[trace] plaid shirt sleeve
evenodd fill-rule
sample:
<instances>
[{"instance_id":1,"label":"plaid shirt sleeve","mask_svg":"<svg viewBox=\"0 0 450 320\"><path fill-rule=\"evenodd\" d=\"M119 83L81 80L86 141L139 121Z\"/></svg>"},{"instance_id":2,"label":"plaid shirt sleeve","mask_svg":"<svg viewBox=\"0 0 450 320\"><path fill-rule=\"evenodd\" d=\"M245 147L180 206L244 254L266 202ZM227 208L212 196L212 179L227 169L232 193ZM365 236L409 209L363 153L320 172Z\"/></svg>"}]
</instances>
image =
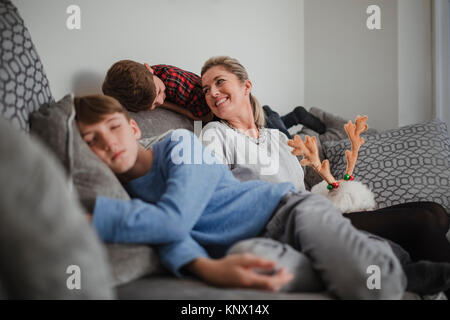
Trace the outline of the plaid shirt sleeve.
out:
<instances>
[{"instance_id":1,"label":"plaid shirt sleeve","mask_svg":"<svg viewBox=\"0 0 450 320\"><path fill-rule=\"evenodd\" d=\"M162 80L166 87L166 99L171 102L176 104L181 107L186 109L191 112L194 116L199 117L205 116L207 114L211 112L207 104L201 86L201 78L195 74L170 65L156 65L151 67L154 70L154 74Z\"/></svg>"}]
</instances>

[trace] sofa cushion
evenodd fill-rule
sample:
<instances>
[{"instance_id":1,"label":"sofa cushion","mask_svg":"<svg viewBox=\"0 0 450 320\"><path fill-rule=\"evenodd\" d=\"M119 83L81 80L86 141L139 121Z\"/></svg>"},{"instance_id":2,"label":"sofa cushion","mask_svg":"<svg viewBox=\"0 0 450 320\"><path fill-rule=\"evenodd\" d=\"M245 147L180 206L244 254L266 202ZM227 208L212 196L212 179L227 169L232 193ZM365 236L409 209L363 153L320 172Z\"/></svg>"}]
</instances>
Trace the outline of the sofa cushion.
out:
<instances>
[{"instance_id":1,"label":"sofa cushion","mask_svg":"<svg viewBox=\"0 0 450 320\"><path fill-rule=\"evenodd\" d=\"M152 275L168 273L161 263L156 251L149 246L129 244L107 244L108 256L112 266L112 273L114 280L114 286L124 284L147 275Z\"/></svg>"},{"instance_id":2,"label":"sofa cushion","mask_svg":"<svg viewBox=\"0 0 450 320\"><path fill-rule=\"evenodd\" d=\"M354 172L355 178L368 185L375 195L375 200L379 208L385 207L401 203L415 201L433 201L440 204L450 211L450 142L448 132L445 123L439 120L435 120L424 123L411 125L386 131L376 135L365 136L365 144L361 147ZM350 148L350 143L347 139L337 142L325 142L323 146L325 155L330 161L331 170L334 177L339 178L343 175L346 167L345 156L345 150Z\"/></svg>"},{"instance_id":3,"label":"sofa cushion","mask_svg":"<svg viewBox=\"0 0 450 320\"><path fill-rule=\"evenodd\" d=\"M120 199L129 199L128 195L114 174L90 149L80 136L74 117L73 95L66 95L62 100L45 106L30 115L31 129L31 134L39 137L47 144L64 166L67 174L71 178L79 198L84 207L86 212L92 212L97 195ZM142 245L136 245L106 244L112 268L114 285L122 284L154 271L159 265L159 260L150 246ZM128 259L130 263L124 264Z\"/></svg>"},{"instance_id":4,"label":"sofa cushion","mask_svg":"<svg viewBox=\"0 0 450 320\"><path fill-rule=\"evenodd\" d=\"M0 208L0 287L4 298L25 299L104 299L115 298L110 283L111 277L106 254L89 224L77 200L70 191L62 167L47 148L38 141L32 141L29 135L22 133L5 120L0 118L0 187L1 191ZM69 289L66 283L77 284L68 278L78 272L67 269L72 265L79 266L80 289Z\"/></svg>"},{"instance_id":5,"label":"sofa cushion","mask_svg":"<svg viewBox=\"0 0 450 320\"><path fill-rule=\"evenodd\" d=\"M101 161L90 149L82 139L75 121L75 112L72 95L67 95L59 101L44 106L39 110L30 115L31 134L37 136L45 142L61 161L67 171L67 175L71 178L78 194L80 201L88 212L92 212L97 195L121 199L129 199L128 195L116 177L106 164Z\"/></svg>"},{"instance_id":6,"label":"sofa cushion","mask_svg":"<svg viewBox=\"0 0 450 320\"><path fill-rule=\"evenodd\" d=\"M128 300L294 300L330 300L334 299L331 295L325 292L299 293L271 292L267 290L232 288L223 288L215 287L193 277L187 277L180 279L167 275L155 276L145 277L121 286L117 287L117 294L119 299ZM150 286L154 290L147 290Z\"/></svg>"},{"instance_id":7,"label":"sofa cushion","mask_svg":"<svg viewBox=\"0 0 450 320\"><path fill-rule=\"evenodd\" d=\"M163 275L161 276L151 276L142 278L121 286L117 287L117 294L119 299L128 300L221 300L225 301L232 300L331 300L335 298L326 292L294 292L290 293L280 292L272 292L264 290L250 289L218 288L192 277L190 278L178 279L172 276ZM420 296L414 293L409 292L405 292L401 300L421 300Z\"/></svg>"},{"instance_id":8,"label":"sofa cushion","mask_svg":"<svg viewBox=\"0 0 450 320\"><path fill-rule=\"evenodd\" d=\"M29 33L23 21L14 5L8 0L0 1L0 43L1 47L0 66L0 115L9 120L15 127L25 131L29 130L28 120L30 112L37 110L43 105L53 100L48 81L42 64L33 44Z\"/></svg>"},{"instance_id":9,"label":"sofa cushion","mask_svg":"<svg viewBox=\"0 0 450 320\"><path fill-rule=\"evenodd\" d=\"M142 139L146 139L155 137L163 134L170 130L183 128L194 132L194 122L186 117L182 115L166 109L162 108L157 108L150 111L142 111L137 113L129 112L130 116L136 121L142 133Z\"/></svg>"}]
</instances>

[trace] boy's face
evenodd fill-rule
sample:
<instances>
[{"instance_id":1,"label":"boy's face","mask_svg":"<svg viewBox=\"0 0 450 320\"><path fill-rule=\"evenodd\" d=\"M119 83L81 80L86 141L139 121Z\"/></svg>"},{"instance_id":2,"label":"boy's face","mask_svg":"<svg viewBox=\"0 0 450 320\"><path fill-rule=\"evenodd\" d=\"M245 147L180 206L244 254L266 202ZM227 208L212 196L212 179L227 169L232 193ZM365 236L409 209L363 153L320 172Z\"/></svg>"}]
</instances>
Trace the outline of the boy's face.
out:
<instances>
[{"instance_id":1,"label":"boy's face","mask_svg":"<svg viewBox=\"0 0 450 320\"><path fill-rule=\"evenodd\" d=\"M155 86L156 91L156 95L155 99L153 103L150 107L150 111L161 105L164 103L166 97L165 90L166 88L162 80L154 74L153 70L148 64L144 64L147 69L153 74L153 79Z\"/></svg>"},{"instance_id":2,"label":"boy's face","mask_svg":"<svg viewBox=\"0 0 450 320\"><path fill-rule=\"evenodd\" d=\"M128 121L124 115L116 112L105 116L103 120L95 124L86 124L78 121L79 129L83 139L87 143L90 148L114 173L119 174L127 172L135 165L138 153L139 146L137 141L141 136L141 132L136 122L133 120Z\"/></svg>"}]
</instances>

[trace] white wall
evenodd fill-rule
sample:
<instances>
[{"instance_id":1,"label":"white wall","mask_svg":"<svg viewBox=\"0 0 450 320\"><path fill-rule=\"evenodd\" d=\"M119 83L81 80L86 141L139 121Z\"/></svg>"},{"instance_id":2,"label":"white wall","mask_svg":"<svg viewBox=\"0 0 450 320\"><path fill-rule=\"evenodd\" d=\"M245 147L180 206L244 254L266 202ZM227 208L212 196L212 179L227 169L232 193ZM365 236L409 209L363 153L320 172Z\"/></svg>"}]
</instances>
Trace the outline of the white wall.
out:
<instances>
[{"instance_id":1,"label":"white wall","mask_svg":"<svg viewBox=\"0 0 450 320\"><path fill-rule=\"evenodd\" d=\"M369 116L369 126L382 130L397 127L398 123L398 85L397 28L397 0L305 0L305 103L307 107L315 106L350 119L361 113ZM368 17L366 10L369 5L378 5L381 9L381 30L370 31L365 24Z\"/></svg>"},{"instance_id":2,"label":"white wall","mask_svg":"<svg viewBox=\"0 0 450 320\"><path fill-rule=\"evenodd\" d=\"M168 1L142 0L123 1L119 0L13 0L26 23L43 62L54 96L58 99L71 91L79 94L101 92L101 83L107 70L115 61L126 58L144 62L172 64L198 74L204 61L212 55L229 55L238 59L247 69L254 86L254 93L261 103L271 105L282 113L289 111L293 106L304 104L303 9L303 0L245 0L172 0ZM66 9L71 3L81 7L81 30L67 30L66 25Z\"/></svg>"},{"instance_id":3,"label":"white wall","mask_svg":"<svg viewBox=\"0 0 450 320\"><path fill-rule=\"evenodd\" d=\"M45 67L54 96L58 99L70 91L79 94L100 92L101 83L107 70L115 61L126 58L144 62L172 64L199 74L203 62L211 56L225 54L237 58L246 66L254 85L254 92L262 104L269 104L283 115L297 105L315 106L350 119L359 114L368 114L370 126L382 130L410 123L428 120L432 115L432 94L430 26L430 0L188 0L159 1L155 0L38 0L13 0L25 20ZM82 30L68 30L66 26L66 8L73 3L81 7ZM367 7L373 4L379 5L381 9L382 30L371 31L366 28Z\"/></svg>"},{"instance_id":4,"label":"white wall","mask_svg":"<svg viewBox=\"0 0 450 320\"><path fill-rule=\"evenodd\" d=\"M399 125L402 126L432 119L433 107L432 64L431 0L398 0L399 15L398 20L398 29L399 81Z\"/></svg>"},{"instance_id":5,"label":"white wall","mask_svg":"<svg viewBox=\"0 0 450 320\"><path fill-rule=\"evenodd\" d=\"M432 41L433 45L433 79L434 83L433 98L434 108L433 113L433 117L441 119L447 123L448 128L450 128L450 51L450 0L433 0L432 7L432 11L433 21L432 25L433 31Z\"/></svg>"}]
</instances>

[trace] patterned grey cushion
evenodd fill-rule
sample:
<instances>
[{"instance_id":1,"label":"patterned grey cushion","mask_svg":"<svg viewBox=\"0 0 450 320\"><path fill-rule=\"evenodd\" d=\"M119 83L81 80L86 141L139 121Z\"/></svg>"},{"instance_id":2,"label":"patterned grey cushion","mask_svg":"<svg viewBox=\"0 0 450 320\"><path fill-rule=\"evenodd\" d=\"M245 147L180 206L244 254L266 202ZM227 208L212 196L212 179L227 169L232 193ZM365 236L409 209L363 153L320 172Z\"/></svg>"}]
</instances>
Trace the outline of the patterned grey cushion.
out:
<instances>
[{"instance_id":1,"label":"patterned grey cushion","mask_svg":"<svg viewBox=\"0 0 450 320\"><path fill-rule=\"evenodd\" d=\"M120 199L129 199L128 195L112 171L93 153L82 139L75 121L70 121L71 116L74 116L73 95L67 95L61 101L44 106L39 110L30 114L31 133L39 137L53 150L57 157L63 164L67 172L71 176L80 200L88 212L92 212L97 195ZM114 278L113 285L119 285L153 272L158 269L159 260L151 247L143 245L135 245L107 244L107 248Z\"/></svg>"},{"instance_id":2,"label":"patterned grey cushion","mask_svg":"<svg viewBox=\"0 0 450 320\"><path fill-rule=\"evenodd\" d=\"M375 194L375 199L379 208L412 201L433 201L442 205L450 212L450 142L448 132L445 123L439 120L434 120L426 123L411 125L391 130L375 135L365 136L366 143L360 149L357 163L354 172L355 178L368 185ZM323 144L325 155L329 160L333 176L338 179L342 177L346 168L345 155L345 150L350 148L350 143L347 139L337 142L327 142Z\"/></svg>"},{"instance_id":3,"label":"patterned grey cushion","mask_svg":"<svg viewBox=\"0 0 450 320\"><path fill-rule=\"evenodd\" d=\"M12 122L15 127L25 131L29 131L28 121L29 113L39 109L43 105L53 100L48 81L45 74L43 66L33 44L29 33L23 21L14 5L8 0L2 0L0 3L0 56L0 115Z\"/></svg>"}]
</instances>

